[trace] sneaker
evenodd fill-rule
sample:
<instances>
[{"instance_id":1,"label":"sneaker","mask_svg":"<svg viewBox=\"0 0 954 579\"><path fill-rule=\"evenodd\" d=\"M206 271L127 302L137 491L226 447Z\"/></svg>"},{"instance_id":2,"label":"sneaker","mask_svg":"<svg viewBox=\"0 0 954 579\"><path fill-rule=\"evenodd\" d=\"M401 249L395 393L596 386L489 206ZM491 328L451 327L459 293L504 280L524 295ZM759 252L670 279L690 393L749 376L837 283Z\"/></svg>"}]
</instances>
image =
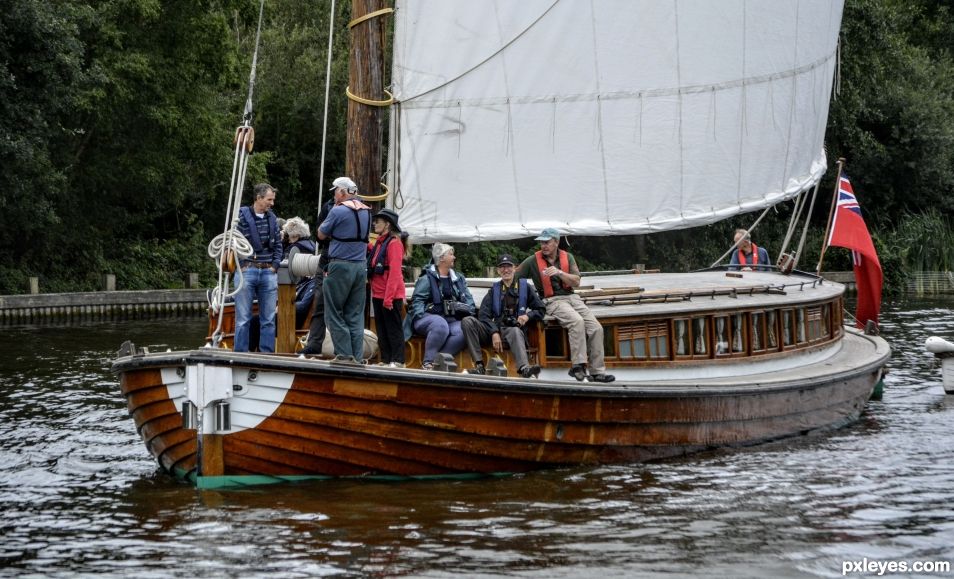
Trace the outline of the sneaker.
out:
<instances>
[{"instance_id":1,"label":"sneaker","mask_svg":"<svg viewBox=\"0 0 954 579\"><path fill-rule=\"evenodd\" d=\"M587 374L585 365L578 364L572 366L568 373L568 375L574 378L578 381L582 382L587 378Z\"/></svg>"},{"instance_id":2,"label":"sneaker","mask_svg":"<svg viewBox=\"0 0 954 579\"><path fill-rule=\"evenodd\" d=\"M468 374L481 375L486 375L486 370L485 366L483 362L477 362L474 368L466 370Z\"/></svg>"},{"instance_id":3,"label":"sneaker","mask_svg":"<svg viewBox=\"0 0 954 579\"><path fill-rule=\"evenodd\" d=\"M537 378L539 375L541 370L540 366L536 365L522 367L518 372L521 377L526 378Z\"/></svg>"},{"instance_id":4,"label":"sneaker","mask_svg":"<svg viewBox=\"0 0 954 579\"><path fill-rule=\"evenodd\" d=\"M406 364L404 363L396 362L392 362L388 364L388 367L393 368L405 368Z\"/></svg>"},{"instance_id":5,"label":"sneaker","mask_svg":"<svg viewBox=\"0 0 954 579\"><path fill-rule=\"evenodd\" d=\"M430 371L433 370L433 364L429 362L425 362L424 364L423 362L421 369L426 371Z\"/></svg>"},{"instance_id":6,"label":"sneaker","mask_svg":"<svg viewBox=\"0 0 954 579\"><path fill-rule=\"evenodd\" d=\"M590 380L594 382L609 383L615 381L615 376L603 373L590 376Z\"/></svg>"}]
</instances>

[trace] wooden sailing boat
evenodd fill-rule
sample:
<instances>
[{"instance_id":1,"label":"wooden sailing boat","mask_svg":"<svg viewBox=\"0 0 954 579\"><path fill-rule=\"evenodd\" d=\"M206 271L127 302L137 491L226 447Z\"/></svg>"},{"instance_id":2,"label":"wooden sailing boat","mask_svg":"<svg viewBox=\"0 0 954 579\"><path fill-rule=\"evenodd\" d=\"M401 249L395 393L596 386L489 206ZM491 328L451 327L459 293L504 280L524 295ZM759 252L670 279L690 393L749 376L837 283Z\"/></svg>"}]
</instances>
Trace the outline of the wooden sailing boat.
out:
<instances>
[{"instance_id":1,"label":"wooden sailing boat","mask_svg":"<svg viewBox=\"0 0 954 579\"><path fill-rule=\"evenodd\" d=\"M587 276L587 301L605 328L607 365L618 380L609 386L577 382L568 376L569 354L564 330L550 322L530 332L531 357L544 368L539 380L514 378L512 367L481 377L455 371L470 362L461 356L438 372L338 364L286 354L235 353L221 347L152 354L127 343L112 365L144 442L163 468L203 487L335 476L464 476L662 458L714 447L748 444L843 425L858 418L891 352L884 340L842 325L844 287L811 275L716 270L684 274ZM741 0L711 3L611 1L586 3L532 0L510 3L398 0L395 24L390 183L404 229L423 242L525 237L555 224L569 234L612 235L700 225L790 199L815 185L826 169L823 142L842 2L800 0L755 7ZM353 73L351 91L366 103L379 100L384 81L361 86ZM360 18L381 7L355 1L355 31L380 20ZM350 169L363 188L377 175L373 161ZM409 360L419 359L419 342L411 341ZM365 41L384 46L375 31Z\"/></svg>"}]
</instances>

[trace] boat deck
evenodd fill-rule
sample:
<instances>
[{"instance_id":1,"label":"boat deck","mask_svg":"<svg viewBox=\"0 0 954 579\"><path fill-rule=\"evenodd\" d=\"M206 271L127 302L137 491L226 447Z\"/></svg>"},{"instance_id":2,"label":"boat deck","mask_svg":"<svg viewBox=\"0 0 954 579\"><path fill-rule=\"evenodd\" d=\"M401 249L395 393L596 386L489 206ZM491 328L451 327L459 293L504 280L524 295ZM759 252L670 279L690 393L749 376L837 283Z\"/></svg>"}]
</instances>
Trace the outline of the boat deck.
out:
<instances>
[{"instance_id":1,"label":"boat deck","mask_svg":"<svg viewBox=\"0 0 954 579\"><path fill-rule=\"evenodd\" d=\"M619 275L586 275L578 291L598 318L608 318L652 314L666 315L675 311L684 314L711 310L716 299L724 309L763 307L768 308L788 306L803 302L829 299L841 295L846 288L841 284L812 276L795 274L783 275L776 272L732 272L714 270L688 273L662 273ZM468 280L471 291L478 305L496 278L473 278ZM409 297L414 288L408 290Z\"/></svg>"}]
</instances>

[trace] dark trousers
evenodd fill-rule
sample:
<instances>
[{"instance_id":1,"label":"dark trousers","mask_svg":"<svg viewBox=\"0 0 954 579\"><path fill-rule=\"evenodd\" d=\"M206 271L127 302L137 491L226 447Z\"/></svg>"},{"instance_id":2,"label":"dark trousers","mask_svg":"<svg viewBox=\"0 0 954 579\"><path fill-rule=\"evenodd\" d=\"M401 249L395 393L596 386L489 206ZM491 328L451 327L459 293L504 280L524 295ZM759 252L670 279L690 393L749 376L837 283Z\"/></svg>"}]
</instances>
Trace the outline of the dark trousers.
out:
<instances>
[{"instance_id":1,"label":"dark trousers","mask_svg":"<svg viewBox=\"0 0 954 579\"><path fill-rule=\"evenodd\" d=\"M466 344L472 360L476 363L483 362L482 357L481 345L492 345L492 334L489 328L476 317L471 316L464 319L461 323L461 327L466 340ZM527 342L526 337L522 329L518 327L501 327L500 331L502 339L509 347L518 370L530 364L527 349Z\"/></svg>"},{"instance_id":2,"label":"dark trousers","mask_svg":"<svg viewBox=\"0 0 954 579\"><path fill-rule=\"evenodd\" d=\"M324 312L323 283L323 274L320 270L317 275L314 291L312 305L312 314L307 342L302 352L306 354L316 355L321 354L324 337L326 332L326 328Z\"/></svg>"},{"instance_id":3,"label":"dark trousers","mask_svg":"<svg viewBox=\"0 0 954 579\"><path fill-rule=\"evenodd\" d=\"M403 300L394 300L390 310L384 307L382 298L372 298L372 303L381 358L382 363L405 363L405 342L403 328Z\"/></svg>"}]
</instances>

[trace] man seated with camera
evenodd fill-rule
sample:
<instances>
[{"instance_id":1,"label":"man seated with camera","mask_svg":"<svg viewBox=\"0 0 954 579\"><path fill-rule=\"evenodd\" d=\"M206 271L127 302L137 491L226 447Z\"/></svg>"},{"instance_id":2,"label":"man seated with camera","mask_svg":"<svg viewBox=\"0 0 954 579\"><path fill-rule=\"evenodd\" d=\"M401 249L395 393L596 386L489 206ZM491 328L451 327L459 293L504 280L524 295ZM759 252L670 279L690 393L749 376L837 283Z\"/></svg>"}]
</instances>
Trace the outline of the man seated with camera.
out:
<instances>
[{"instance_id":1,"label":"man seated with camera","mask_svg":"<svg viewBox=\"0 0 954 579\"><path fill-rule=\"evenodd\" d=\"M481 345L491 345L495 352L502 353L504 341L508 345L521 377L526 378L537 377L541 371L539 365L530 365L527 350L526 327L531 320L543 320L546 307L526 279L514 280L515 262L509 254L503 254L498 258L497 271L501 279L494 283L491 290L486 294L481 303L478 316L465 318L461 323L469 352L476 365L467 371L472 374L486 374L486 369L482 357Z\"/></svg>"},{"instance_id":2,"label":"man seated with camera","mask_svg":"<svg viewBox=\"0 0 954 579\"><path fill-rule=\"evenodd\" d=\"M465 341L461 328L461 319L475 315L475 302L467 286L464 276L454 270L455 256L453 247L442 243L435 243L432 249L433 264L424 269L415 285L404 322L404 339L410 339L415 334L425 336L425 344L421 369L433 370L433 361L438 352L454 356L464 348Z\"/></svg>"}]
</instances>

